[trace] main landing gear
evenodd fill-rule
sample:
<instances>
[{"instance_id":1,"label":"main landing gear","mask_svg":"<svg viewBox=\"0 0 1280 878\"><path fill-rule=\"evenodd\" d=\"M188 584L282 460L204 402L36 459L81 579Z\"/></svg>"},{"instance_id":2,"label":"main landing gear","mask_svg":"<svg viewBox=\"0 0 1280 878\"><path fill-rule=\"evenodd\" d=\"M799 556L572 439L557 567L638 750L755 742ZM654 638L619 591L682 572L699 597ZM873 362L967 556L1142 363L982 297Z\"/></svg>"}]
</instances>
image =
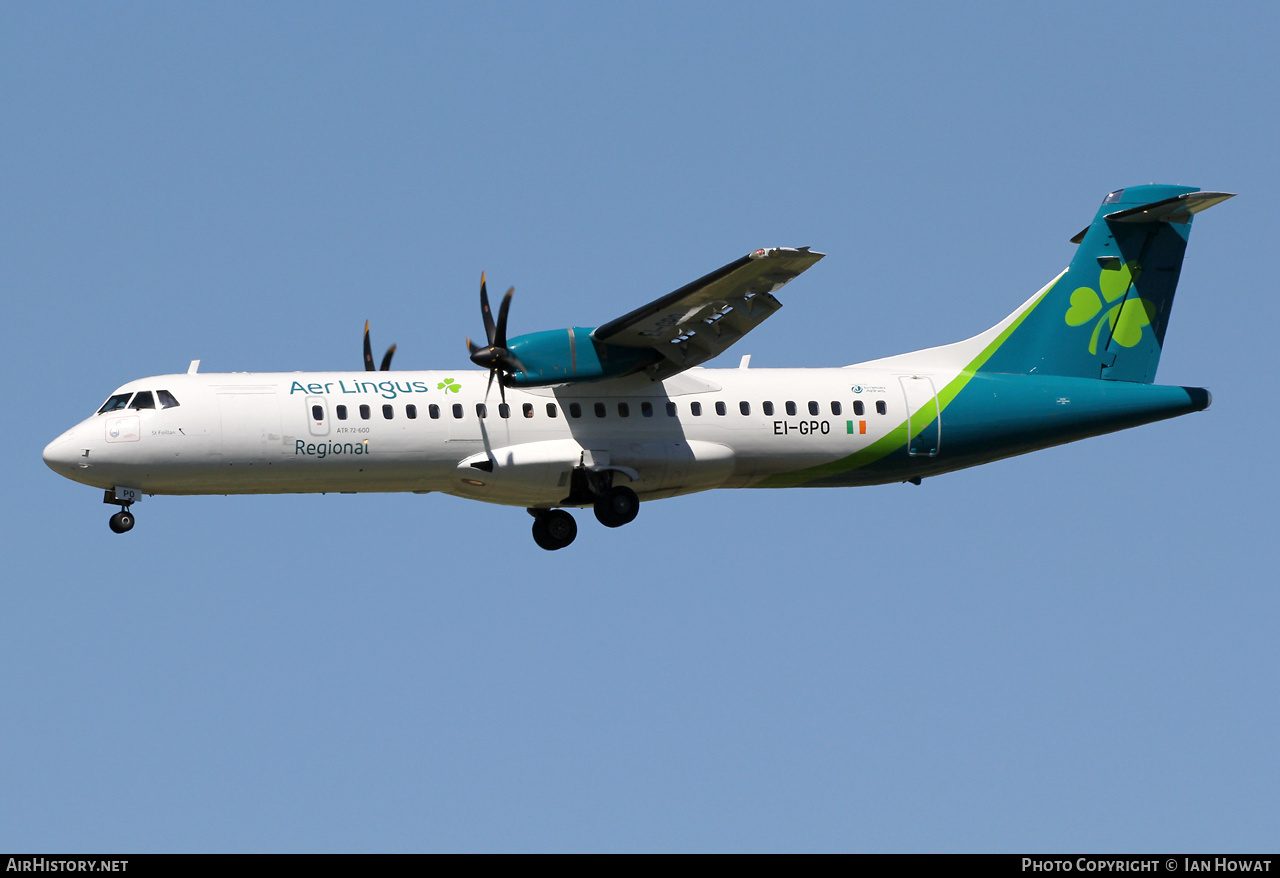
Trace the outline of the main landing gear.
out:
<instances>
[{"instance_id":1,"label":"main landing gear","mask_svg":"<svg viewBox=\"0 0 1280 878\"><path fill-rule=\"evenodd\" d=\"M562 509L540 510L530 509L535 518L532 530L533 537L538 546L549 551L561 549L572 543L577 536L577 525L572 515Z\"/></svg>"},{"instance_id":2,"label":"main landing gear","mask_svg":"<svg viewBox=\"0 0 1280 878\"><path fill-rule=\"evenodd\" d=\"M597 520L606 527L615 528L629 523L635 519L639 510L639 499L635 492L626 486L613 486L594 501L594 512Z\"/></svg>"},{"instance_id":3,"label":"main landing gear","mask_svg":"<svg viewBox=\"0 0 1280 878\"><path fill-rule=\"evenodd\" d=\"M563 548L571 544L577 536L577 525L571 514L563 509L540 509L530 508L529 512L535 518L532 530L533 538L539 547L551 551ZM633 521L638 513L640 501L635 492L626 486L615 486L607 489L593 501L593 507L597 520L606 527L615 528Z\"/></svg>"}]
</instances>

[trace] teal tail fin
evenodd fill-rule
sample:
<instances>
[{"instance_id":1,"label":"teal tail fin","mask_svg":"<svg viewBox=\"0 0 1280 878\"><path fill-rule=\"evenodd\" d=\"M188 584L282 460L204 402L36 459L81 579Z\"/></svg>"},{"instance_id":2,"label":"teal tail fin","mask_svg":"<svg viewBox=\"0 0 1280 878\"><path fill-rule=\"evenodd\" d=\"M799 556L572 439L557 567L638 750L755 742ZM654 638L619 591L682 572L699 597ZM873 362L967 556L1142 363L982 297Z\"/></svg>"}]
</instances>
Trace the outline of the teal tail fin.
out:
<instances>
[{"instance_id":1,"label":"teal tail fin","mask_svg":"<svg viewBox=\"0 0 1280 878\"><path fill-rule=\"evenodd\" d=\"M1080 245L1066 272L1034 302L1008 337L978 370L984 372L1073 376L1147 383L1154 381L1194 214L1233 196L1227 193L1203 191L1190 187L1151 184L1118 190L1107 195L1091 224L1071 241Z\"/></svg>"}]
</instances>

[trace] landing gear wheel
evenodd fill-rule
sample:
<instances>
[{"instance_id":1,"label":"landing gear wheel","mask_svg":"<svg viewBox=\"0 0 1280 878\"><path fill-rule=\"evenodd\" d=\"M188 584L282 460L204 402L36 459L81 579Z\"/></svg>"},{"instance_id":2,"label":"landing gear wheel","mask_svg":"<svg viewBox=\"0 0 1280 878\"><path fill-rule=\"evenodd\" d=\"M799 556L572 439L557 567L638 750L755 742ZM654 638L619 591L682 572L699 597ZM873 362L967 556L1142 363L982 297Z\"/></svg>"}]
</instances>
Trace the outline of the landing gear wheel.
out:
<instances>
[{"instance_id":1,"label":"landing gear wheel","mask_svg":"<svg viewBox=\"0 0 1280 878\"><path fill-rule=\"evenodd\" d=\"M115 533L122 534L127 532L133 528L135 521L134 516L128 510L122 510L110 516L109 523L110 529Z\"/></svg>"},{"instance_id":2,"label":"landing gear wheel","mask_svg":"<svg viewBox=\"0 0 1280 878\"><path fill-rule=\"evenodd\" d=\"M567 511L556 509L537 515L532 528L533 538L538 546L549 551L561 549L571 544L577 536L577 527L575 519Z\"/></svg>"},{"instance_id":3,"label":"landing gear wheel","mask_svg":"<svg viewBox=\"0 0 1280 878\"><path fill-rule=\"evenodd\" d=\"M599 522L607 527L616 528L631 522L636 518L639 510L639 498L633 490L624 486L614 486L595 501L594 508L595 515Z\"/></svg>"}]
</instances>

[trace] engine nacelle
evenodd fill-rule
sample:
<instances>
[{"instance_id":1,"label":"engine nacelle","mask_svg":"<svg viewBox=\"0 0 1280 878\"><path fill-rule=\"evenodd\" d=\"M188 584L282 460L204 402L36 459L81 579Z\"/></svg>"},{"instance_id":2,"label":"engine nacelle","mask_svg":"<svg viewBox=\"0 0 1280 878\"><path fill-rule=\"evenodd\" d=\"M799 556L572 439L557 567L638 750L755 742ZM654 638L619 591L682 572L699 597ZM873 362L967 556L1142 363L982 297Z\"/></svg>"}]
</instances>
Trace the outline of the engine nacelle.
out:
<instances>
[{"instance_id":1,"label":"engine nacelle","mask_svg":"<svg viewBox=\"0 0 1280 878\"><path fill-rule=\"evenodd\" d=\"M512 375L511 383L516 386L533 386L595 380L625 375L639 371L659 361L662 357L655 349L626 347L599 342L592 338L593 328L570 327L564 329L536 332L514 337L508 341L507 350L525 367Z\"/></svg>"}]
</instances>

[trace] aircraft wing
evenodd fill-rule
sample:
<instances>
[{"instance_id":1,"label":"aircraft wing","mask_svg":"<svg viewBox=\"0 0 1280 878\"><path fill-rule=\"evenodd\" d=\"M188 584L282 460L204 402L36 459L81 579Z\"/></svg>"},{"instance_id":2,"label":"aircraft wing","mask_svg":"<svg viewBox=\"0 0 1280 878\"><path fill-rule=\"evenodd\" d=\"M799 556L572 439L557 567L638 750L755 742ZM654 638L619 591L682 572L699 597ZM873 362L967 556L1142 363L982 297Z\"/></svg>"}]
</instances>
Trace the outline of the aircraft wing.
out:
<instances>
[{"instance_id":1,"label":"aircraft wing","mask_svg":"<svg viewBox=\"0 0 1280 878\"><path fill-rule=\"evenodd\" d=\"M664 358L648 370L653 380L660 380L714 358L782 306L772 294L826 255L804 248L759 249L675 291L595 329L591 336L599 342L622 347L653 348Z\"/></svg>"}]
</instances>

